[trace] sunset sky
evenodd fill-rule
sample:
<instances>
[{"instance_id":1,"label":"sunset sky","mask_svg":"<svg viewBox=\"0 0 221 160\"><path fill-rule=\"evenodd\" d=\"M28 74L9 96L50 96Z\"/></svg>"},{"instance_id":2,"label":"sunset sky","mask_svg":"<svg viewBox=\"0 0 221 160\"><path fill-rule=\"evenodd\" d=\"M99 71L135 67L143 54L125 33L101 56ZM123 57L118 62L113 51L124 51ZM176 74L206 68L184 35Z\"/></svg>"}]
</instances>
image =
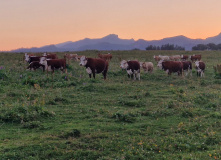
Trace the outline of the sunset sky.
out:
<instances>
[{"instance_id":1,"label":"sunset sky","mask_svg":"<svg viewBox=\"0 0 221 160\"><path fill-rule=\"evenodd\" d=\"M110 34L116 34L123 39L133 39L158 40L167 37L171 37L179 35L183 35L193 39L199 38L203 39L218 35L221 31L221 0L0 0L0 51L10 50L20 48L38 47L51 44L56 44L68 41L75 41L86 38L101 38Z\"/></svg>"}]
</instances>

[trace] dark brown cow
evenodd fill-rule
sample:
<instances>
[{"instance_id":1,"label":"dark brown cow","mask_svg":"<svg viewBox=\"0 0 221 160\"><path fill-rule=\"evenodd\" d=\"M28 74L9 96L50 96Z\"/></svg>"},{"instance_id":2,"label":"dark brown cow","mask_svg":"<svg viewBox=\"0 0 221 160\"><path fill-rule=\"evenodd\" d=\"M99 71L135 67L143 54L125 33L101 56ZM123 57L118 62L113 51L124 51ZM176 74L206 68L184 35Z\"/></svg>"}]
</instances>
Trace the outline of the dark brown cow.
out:
<instances>
[{"instance_id":1,"label":"dark brown cow","mask_svg":"<svg viewBox=\"0 0 221 160\"><path fill-rule=\"evenodd\" d=\"M99 52L98 57L105 60L109 60L108 61L112 59L112 54L108 53L109 54L100 54Z\"/></svg>"},{"instance_id":2,"label":"dark brown cow","mask_svg":"<svg viewBox=\"0 0 221 160\"><path fill-rule=\"evenodd\" d=\"M190 58L192 62L199 61L201 60L201 55L193 55L191 56L190 57Z\"/></svg>"},{"instance_id":3,"label":"dark brown cow","mask_svg":"<svg viewBox=\"0 0 221 160\"><path fill-rule=\"evenodd\" d=\"M87 58L84 56L83 55L80 59L80 66L85 66L90 78L91 78L91 74L93 74L93 78L95 78L95 73L102 73L104 77L104 81L106 78L106 77L108 69L108 61L101 59L91 58Z\"/></svg>"},{"instance_id":4,"label":"dark brown cow","mask_svg":"<svg viewBox=\"0 0 221 160\"><path fill-rule=\"evenodd\" d=\"M171 75L171 73L176 72L179 74L177 75L182 75L183 67L183 66L182 62L174 61L166 61L160 60L162 61L159 61L157 66L168 73L168 75Z\"/></svg>"},{"instance_id":5,"label":"dark brown cow","mask_svg":"<svg viewBox=\"0 0 221 160\"><path fill-rule=\"evenodd\" d=\"M137 77L139 81L140 79L140 63L137 61L130 61L122 60L121 63L120 67L123 69L126 69L128 74L128 77L131 78L132 78L132 74L134 78L135 81Z\"/></svg>"},{"instance_id":6,"label":"dark brown cow","mask_svg":"<svg viewBox=\"0 0 221 160\"><path fill-rule=\"evenodd\" d=\"M192 65L191 61L184 61L182 62L183 66L183 71L186 72L186 77L190 72L191 77L192 75Z\"/></svg>"},{"instance_id":7,"label":"dark brown cow","mask_svg":"<svg viewBox=\"0 0 221 160\"><path fill-rule=\"evenodd\" d=\"M42 67L43 71L45 71L45 66L39 63L39 61L35 61L31 62L27 68L28 69L33 70L31 69L35 70L41 67Z\"/></svg>"},{"instance_id":8,"label":"dark brown cow","mask_svg":"<svg viewBox=\"0 0 221 160\"><path fill-rule=\"evenodd\" d=\"M53 74L54 72L54 70L57 69L61 69L63 72L66 71L66 60L64 59L46 59L46 57L42 57L41 56L40 61L39 63L43 65L44 65L47 70L47 74L48 72L48 70L51 69Z\"/></svg>"},{"instance_id":9,"label":"dark brown cow","mask_svg":"<svg viewBox=\"0 0 221 160\"><path fill-rule=\"evenodd\" d=\"M190 57L188 55L181 55L181 60L186 60Z\"/></svg>"},{"instance_id":10,"label":"dark brown cow","mask_svg":"<svg viewBox=\"0 0 221 160\"><path fill-rule=\"evenodd\" d=\"M204 77L205 67L206 67L204 62L200 61L196 61L195 64L197 71L197 76Z\"/></svg>"}]
</instances>

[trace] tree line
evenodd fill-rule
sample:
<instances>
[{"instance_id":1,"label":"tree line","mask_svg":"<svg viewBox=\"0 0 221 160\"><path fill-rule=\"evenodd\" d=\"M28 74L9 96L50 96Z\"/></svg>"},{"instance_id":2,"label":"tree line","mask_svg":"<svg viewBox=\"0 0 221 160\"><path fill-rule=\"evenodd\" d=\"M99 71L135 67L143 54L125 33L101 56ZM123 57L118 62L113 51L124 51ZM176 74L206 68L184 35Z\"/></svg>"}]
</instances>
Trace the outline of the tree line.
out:
<instances>
[{"instance_id":1,"label":"tree line","mask_svg":"<svg viewBox=\"0 0 221 160\"><path fill-rule=\"evenodd\" d=\"M192 47L192 50L221 50L221 43L216 45L217 44L211 43L207 44L199 44L195 46Z\"/></svg>"},{"instance_id":2,"label":"tree line","mask_svg":"<svg viewBox=\"0 0 221 160\"><path fill-rule=\"evenodd\" d=\"M177 45L171 44L167 43L169 44L165 44L161 46L149 45L147 48L146 46L146 50L185 50L185 48Z\"/></svg>"}]
</instances>

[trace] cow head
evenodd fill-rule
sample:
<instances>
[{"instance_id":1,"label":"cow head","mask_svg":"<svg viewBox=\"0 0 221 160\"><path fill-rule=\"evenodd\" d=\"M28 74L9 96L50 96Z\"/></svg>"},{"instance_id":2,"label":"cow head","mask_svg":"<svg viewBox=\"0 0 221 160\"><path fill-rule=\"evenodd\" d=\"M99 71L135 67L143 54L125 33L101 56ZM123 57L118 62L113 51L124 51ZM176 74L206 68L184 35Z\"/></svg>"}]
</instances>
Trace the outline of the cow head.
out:
<instances>
[{"instance_id":1,"label":"cow head","mask_svg":"<svg viewBox=\"0 0 221 160\"><path fill-rule=\"evenodd\" d=\"M125 69L127 69L128 65L127 61L126 60L122 60L120 63L120 68Z\"/></svg>"},{"instance_id":2,"label":"cow head","mask_svg":"<svg viewBox=\"0 0 221 160\"><path fill-rule=\"evenodd\" d=\"M157 65L158 68L163 69L163 68L162 64L163 60L160 60Z\"/></svg>"},{"instance_id":3,"label":"cow head","mask_svg":"<svg viewBox=\"0 0 221 160\"><path fill-rule=\"evenodd\" d=\"M30 57L26 52L25 54L25 61L29 62L30 61Z\"/></svg>"},{"instance_id":4,"label":"cow head","mask_svg":"<svg viewBox=\"0 0 221 160\"><path fill-rule=\"evenodd\" d=\"M43 65L47 65L47 61L46 57L42 57L41 56L40 61L39 63Z\"/></svg>"},{"instance_id":5,"label":"cow head","mask_svg":"<svg viewBox=\"0 0 221 160\"><path fill-rule=\"evenodd\" d=\"M183 58L183 55L181 55L181 58Z\"/></svg>"},{"instance_id":6,"label":"cow head","mask_svg":"<svg viewBox=\"0 0 221 160\"><path fill-rule=\"evenodd\" d=\"M43 56L47 56L47 53L43 53Z\"/></svg>"},{"instance_id":7,"label":"cow head","mask_svg":"<svg viewBox=\"0 0 221 160\"><path fill-rule=\"evenodd\" d=\"M81 66L85 66L87 63L87 58L84 56L83 55L80 59L80 64L79 65Z\"/></svg>"}]
</instances>

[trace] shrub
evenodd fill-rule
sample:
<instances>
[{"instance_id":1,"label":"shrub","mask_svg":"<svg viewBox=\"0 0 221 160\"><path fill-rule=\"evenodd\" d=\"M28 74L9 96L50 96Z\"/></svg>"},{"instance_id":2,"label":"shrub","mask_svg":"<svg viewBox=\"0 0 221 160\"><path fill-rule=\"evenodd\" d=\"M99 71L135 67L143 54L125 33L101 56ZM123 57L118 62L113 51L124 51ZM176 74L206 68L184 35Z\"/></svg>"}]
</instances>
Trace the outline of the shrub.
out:
<instances>
[{"instance_id":1,"label":"shrub","mask_svg":"<svg viewBox=\"0 0 221 160\"><path fill-rule=\"evenodd\" d=\"M4 80L9 78L8 77L6 74L7 73L4 73L1 69L0 71L0 79Z\"/></svg>"},{"instance_id":2,"label":"shrub","mask_svg":"<svg viewBox=\"0 0 221 160\"><path fill-rule=\"evenodd\" d=\"M181 115L181 116L186 118L191 117L193 117L193 113L189 111L183 111Z\"/></svg>"},{"instance_id":3,"label":"shrub","mask_svg":"<svg viewBox=\"0 0 221 160\"><path fill-rule=\"evenodd\" d=\"M140 100L141 99L136 100L136 99L131 100L119 99L119 104L120 104L124 106L133 107L143 107L145 105L144 101Z\"/></svg>"},{"instance_id":4,"label":"shrub","mask_svg":"<svg viewBox=\"0 0 221 160\"><path fill-rule=\"evenodd\" d=\"M30 121L32 122L27 122L23 124L23 128L33 129L34 128L38 128L43 126L40 121Z\"/></svg>"},{"instance_id":5,"label":"shrub","mask_svg":"<svg viewBox=\"0 0 221 160\"><path fill-rule=\"evenodd\" d=\"M80 137L81 133L80 132L78 129L73 129L72 131L64 133L62 136L59 137L63 138L76 137L74 138Z\"/></svg>"},{"instance_id":6,"label":"shrub","mask_svg":"<svg viewBox=\"0 0 221 160\"><path fill-rule=\"evenodd\" d=\"M54 113L45 110L41 107L37 106L23 106L25 107L20 106L16 106L10 109L11 108L8 108L6 109L1 111L0 114L0 120L4 121L5 122L13 122L18 123L29 122L33 121L40 120L43 118L52 117L54 116Z\"/></svg>"},{"instance_id":7,"label":"shrub","mask_svg":"<svg viewBox=\"0 0 221 160\"><path fill-rule=\"evenodd\" d=\"M136 120L135 115L131 114L116 113L114 114L113 114L112 118L114 118L119 121L124 122L132 123Z\"/></svg>"}]
</instances>

